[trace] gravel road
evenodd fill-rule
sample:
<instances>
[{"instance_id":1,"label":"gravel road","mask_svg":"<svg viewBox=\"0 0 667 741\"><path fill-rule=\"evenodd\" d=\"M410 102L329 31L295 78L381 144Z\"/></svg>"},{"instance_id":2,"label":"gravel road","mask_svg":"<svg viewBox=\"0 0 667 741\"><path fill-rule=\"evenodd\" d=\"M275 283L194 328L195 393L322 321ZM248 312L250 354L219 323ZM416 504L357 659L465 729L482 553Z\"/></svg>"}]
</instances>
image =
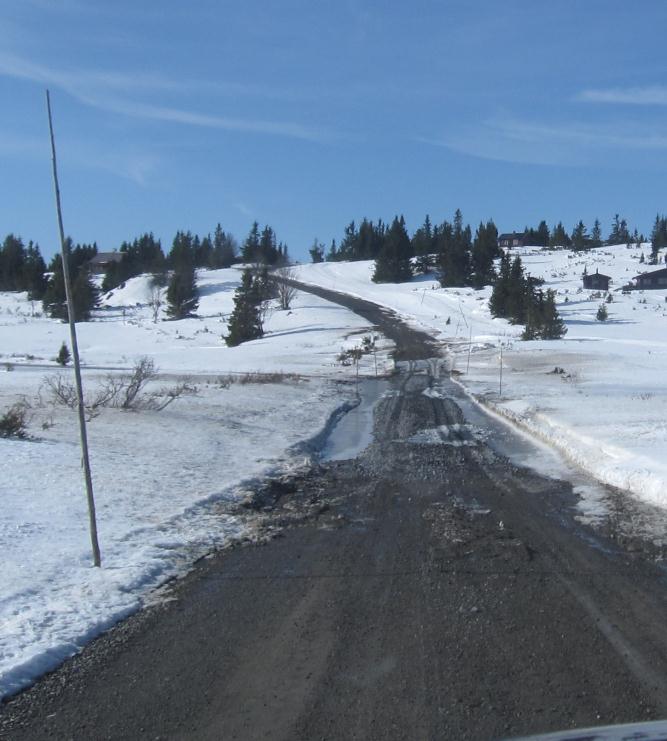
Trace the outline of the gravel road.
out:
<instances>
[{"instance_id":1,"label":"gravel road","mask_svg":"<svg viewBox=\"0 0 667 741\"><path fill-rule=\"evenodd\" d=\"M667 604L664 573L648 548L621 549L612 533L591 530L575 519L576 498L569 485L517 467L492 452L486 439L490 431L467 423L456 400L458 390L430 364L406 363L376 407L374 441L358 459L318 465L301 478L269 483L255 501L263 542L237 547L199 562L191 574L170 588L167 600L130 618L44 680L0 708L0 738L13 739L491 739L576 726L655 719L667 715L667 632L664 625ZM372 305L319 290L319 296L340 301L365 316L396 342L399 359L422 360L438 354L433 342Z\"/></svg>"}]
</instances>

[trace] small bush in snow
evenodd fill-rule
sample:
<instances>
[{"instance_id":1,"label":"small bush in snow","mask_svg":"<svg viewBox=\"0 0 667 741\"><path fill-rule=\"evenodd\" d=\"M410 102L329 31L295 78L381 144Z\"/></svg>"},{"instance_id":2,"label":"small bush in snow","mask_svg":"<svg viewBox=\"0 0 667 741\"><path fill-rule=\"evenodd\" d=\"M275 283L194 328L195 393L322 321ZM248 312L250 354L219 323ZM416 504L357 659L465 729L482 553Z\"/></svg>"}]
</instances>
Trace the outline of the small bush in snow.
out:
<instances>
[{"instance_id":1,"label":"small bush in snow","mask_svg":"<svg viewBox=\"0 0 667 741\"><path fill-rule=\"evenodd\" d=\"M9 408L0 418L0 437L6 438L13 437L24 439L27 437L27 429L29 406L27 402L24 400L16 403Z\"/></svg>"},{"instance_id":2,"label":"small bush in snow","mask_svg":"<svg viewBox=\"0 0 667 741\"><path fill-rule=\"evenodd\" d=\"M56 357L56 361L59 365L63 366L67 365L71 357L70 352L65 342L63 342L58 353Z\"/></svg>"}]
</instances>

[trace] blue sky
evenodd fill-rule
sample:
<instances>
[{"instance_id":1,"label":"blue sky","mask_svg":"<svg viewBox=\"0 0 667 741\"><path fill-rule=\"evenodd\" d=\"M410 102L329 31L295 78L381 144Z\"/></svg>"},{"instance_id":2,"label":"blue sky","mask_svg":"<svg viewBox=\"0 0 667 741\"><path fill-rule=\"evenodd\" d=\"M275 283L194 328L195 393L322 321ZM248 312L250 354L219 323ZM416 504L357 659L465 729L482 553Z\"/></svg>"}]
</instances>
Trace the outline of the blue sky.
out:
<instances>
[{"instance_id":1,"label":"blue sky","mask_svg":"<svg viewBox=\"0 0 667 741\"><path fill-rule=\"evenodd\" d=\"M177 228L206 234L219 222L242 240L254 219L272 225L295 258L305 259L314 236L328 244L351 219L404 216L412 232L429 212L434 222L449 218L459 206L470 223L492 217L503 231L561 218L569 230L581 218L589 225L599 216L606 234L615 211L647 233L657 212L667 212L667 59L664 36L667 20L666 0L415 0L411 3L368 0L238 0L133 0L0 0L0 169L0 236L11 231L39 242L45 255L53 254L56 238L44 89L49 86L54 111L66 231L77 241L97 241L102 250L117 248L121 241L152 229L167 250Z\"/></svg>"}]
</instances>

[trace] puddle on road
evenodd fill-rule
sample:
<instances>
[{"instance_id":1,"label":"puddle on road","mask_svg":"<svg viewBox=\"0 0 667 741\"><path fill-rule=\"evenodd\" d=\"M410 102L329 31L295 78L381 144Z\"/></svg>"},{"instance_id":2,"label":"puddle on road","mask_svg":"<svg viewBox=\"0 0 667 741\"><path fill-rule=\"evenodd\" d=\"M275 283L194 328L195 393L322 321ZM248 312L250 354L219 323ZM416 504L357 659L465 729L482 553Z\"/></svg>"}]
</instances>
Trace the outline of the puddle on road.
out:
<instances>
[{"instance_id":1,"label":"puddle on road","mask_svg":"<svg viewBox=\"0 0 667 741\"><path fill-rule=\"evenodd\" d=\"M361 381L359 387L360 403L344 415L334 428L321 452L321 460L326 461L337 461L355 459L373 440L374 418L374 409L377 403L389 389L389 381L384 378L372 378Z\"/></svg>"}]
</instances>

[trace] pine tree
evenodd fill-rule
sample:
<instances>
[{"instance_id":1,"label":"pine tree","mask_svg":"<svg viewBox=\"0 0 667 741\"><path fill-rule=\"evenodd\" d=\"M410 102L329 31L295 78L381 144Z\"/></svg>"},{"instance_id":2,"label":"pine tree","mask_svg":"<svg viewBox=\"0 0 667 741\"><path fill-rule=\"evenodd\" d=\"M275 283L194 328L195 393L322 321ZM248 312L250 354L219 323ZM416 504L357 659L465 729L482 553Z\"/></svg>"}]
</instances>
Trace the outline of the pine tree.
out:
<instances>
[{"instance_id":1,"label":"pine tree","mask_svg":"<svg viewBox=\"0 0 667 741\"><path fill-rule=\"evenodd\" d=\"M180 231L176 232L168 258L171 269L177 270L184 267L189 268L195 266L195 239L190 231L186 232Z\"/></svg>"},{"instance_id":2,"label":"pine tree","mask_svg":"<svg viewBox=\"0 0 667 741\"><path fill-rule=\"evenodd\" d=\"M71 357L70 352L65 342L62 343L57 356L56 357L56 361L59 365L63 366L67 365Z\"/></svg>"},{"instance_id":3,"label":"pine tree","mask_svg":"<svg viewBox=\"0 0 667 741\"><path fill-rule=\"evenodd\" d=\"M469 285L471 280L471 259L472 239L470 226L463 227L463 220L461 210L457 209L451 229L447 229L447 225L443 225L443 234L446 238L442 243L443 250L439 256L440 282L442 286L448 287Z\"/></svg>"},{"instance_id":4,"label":"pine tree","mask_svg":"<svg viewBox=\"0 0 667 741\"><path fill-rule=\"evenodd\" d=\"M600 221L596 217L594 224L591 234L591 240L590 238L591 247L595 248L602 246L601 228Z\"/></svg>"},{"instance_id":5,"label":"pine tree","mask_svg":"<svg viewBox=\"0 0 667 741\"><path fill-rule=\"evenodd\" d=\"M320 263L324 261L324 253L325 249L323 244L319 242L317 238L315 238L313 244L309 250L309 253L311 257L312 263Z\"/></svg>"},{"instance_id":6,"label":"pine tree","mask_svg":"<svg viewBox=\"0 0 667 741\"><path fill-rule=\"evenodd\" d=\"M479 288L492 283L495 277L494 260L498 255L499 251L498 244L498 231L492 220L485 224L481 222L476 232L472 247L471 262L471 283L473 287Z\"/></svg>"},{"instance_id":7,"label":"pine tree","mask_svg":"<svg viewBox=\"0 0 667 741\"><path fill-rule=\"evenodd\" d=\"M39 300L43 295L47 285L46 266L40 252L39 245L30 241L26 250L23 266L22 285L23 289L28 291L29 298L32 300Z\"/></svg>"},{"instance_id":8,"label":"pine tree","mask_svg":"<svg viewBox=\"0 0 667 741\"><path fill-rule=\"evenodd\" d=\"M326 260L328 262L333 262L337 261L341 259L337 247L336 240L332 238L332 241L328 253L327 251Z\"/></svg>"},{"instance_id":9,"label":"pine tree","mask_svg":"<svg viewBox=\"0 0 667 741\"><path fill-rule=\"evenodd\" d=\"M181 263L173 271L167 290L167 313L169 317L176 320L185 318L194 315L198 307L199 297L196 281L195 266L191 263Z\"/></svg>"},{"instance_id":10,"label":"pine tree","mask_svg":"<svg viewBox=\"0 0 667 741\"><path fill-rule=\"evenodd\" d=\"M542 324L541 331L541 339L547 340L560 339L567 333L567 327L557 311L555 300L555 291L548 289L543 303L541 306Z\"/></svg>"},{"instance_id":11,"label":"pine tree","mask_svg":"<svg viewBox=\"0 0 667 741\"><path fill-rule=\"evenodd\" d=\"M94 308L98 305L99 297L98 290L92 281L88 266L88 261L96 252L96 245L77 245L72 249L72 239L67 238L65 245L68 261L72 293L72 299L75 321L88 321ZM43 309L52 317L68 321L68 314L63 269L60 254L54 256L50 266L52 274L42 298Z\"/></svg>"},{"instance_id":12,"label":"pine tree","mask_svg":"<svg viewBox=\"0 0 667 741\"><path fill-rule=\"evenodd\" d=\"M260 292L255 285L256 281L250 268L243 271L240 287L236 289L234 297L234 308L230 317L228 328L230 333L224 338L227 345L233 347L247 341L263 337L263 330L261 314L261 302L259 298Z\"/></svg>"},{"instance_id":13,"label":"pine tree","mask_svg":"<svg viewBox=\"0 0 667 741\"><path fill-rule=\"evenodd\" d=\"M509 253L503 252L497 277L495 281L489 302L489 308L492 315L496 317L508 317L508 312L509 298L511 287L511 281L510 277L511 271L511 262Z\"/></svg>"},{"instance_id":14,"label":"pine tree","mask_svg":"<svg viewBox=\"0 0 667 741\"><path fill-rule=\"evenodd\" d=\"M584 250L589 246L587 232L584 222L580 220L573 230L571 240L572 246L574 250Z\"/></svg>"},{"instance_id":15,"label":"pine tree","mask_svg":"<svg viewBox=\"0 0 667 741\"><path fill-rule=\"evenodd\" d=\"M541 220L538 226L536 237L536 246L546 247L549 245L550 233L548 226L545 220Z\"/></svg>"},{"instance_id":16,"label":"pine tree","mask_svg":"<svg viewBox=\"0 0 667 741\"><path fill-rule=\"evenodd\" d=\"M382 247L375 261L375 268L372 278L373 282L403 282L409 280L412 276L412 269L410 260L412 253L412 248L403 217L395 217L390 227L386 232Z\"/></svg>"},{"instance_id":17,"label":"pine tree","mask_svg":"<svg viewBox=\"0 0 667 741\"><path fill-rule=\"evenodd\" d=\"M258 261L259 245L260 239L258 222L254 221L251 227L250 231L243 244L242 249L242 261L247 264L253 263Z\"/></svg>"},{"instance_id":18,"label":"pine tree","mask_svg":"<svg viewBox=\"0 0 667 741\"><path fill-rule=\"evenodd\" d=\"M209 264L210 268L227 268L234 264L236 260L237 246L236 242L230 234L226 234L222 229L220 223L218 223L214 232L212 253L210 257Z\"/></svg>"},{"instance_id":19,"label":"pine tree","mask_svg":"<svg viewBox=\"0 0 667 741\"><path fill-rule=\"evenodd\" d=\"M25 249L21 239L10 233L5 239L0 250L1 255L0 290L14 291L23 289L23 273L25 258Z\"/></svg>"},{"instance_id":20,"label":"pine tree","mask_svg":"<svg viewBox=\"0 0 667 741\"><path fill-rule=\"evenodd\" d=\"M626 220L621 218L617 212L614 217L612 224L612 228L608 240L608 244L612 245L619 244L628 244L631 239Z\"/></svg>"},{"instance_id":21,"label":"pine tree","mask_svg":"<svg viewBox=\"0 0 667 741\"><path fill-rule=\"evenodd\" d=\"M549 246L553 248L558 247L569 247L571 243L570 238L561 221L557 223L552 232L549 243Z\"/></svg>"}]
</instances>

